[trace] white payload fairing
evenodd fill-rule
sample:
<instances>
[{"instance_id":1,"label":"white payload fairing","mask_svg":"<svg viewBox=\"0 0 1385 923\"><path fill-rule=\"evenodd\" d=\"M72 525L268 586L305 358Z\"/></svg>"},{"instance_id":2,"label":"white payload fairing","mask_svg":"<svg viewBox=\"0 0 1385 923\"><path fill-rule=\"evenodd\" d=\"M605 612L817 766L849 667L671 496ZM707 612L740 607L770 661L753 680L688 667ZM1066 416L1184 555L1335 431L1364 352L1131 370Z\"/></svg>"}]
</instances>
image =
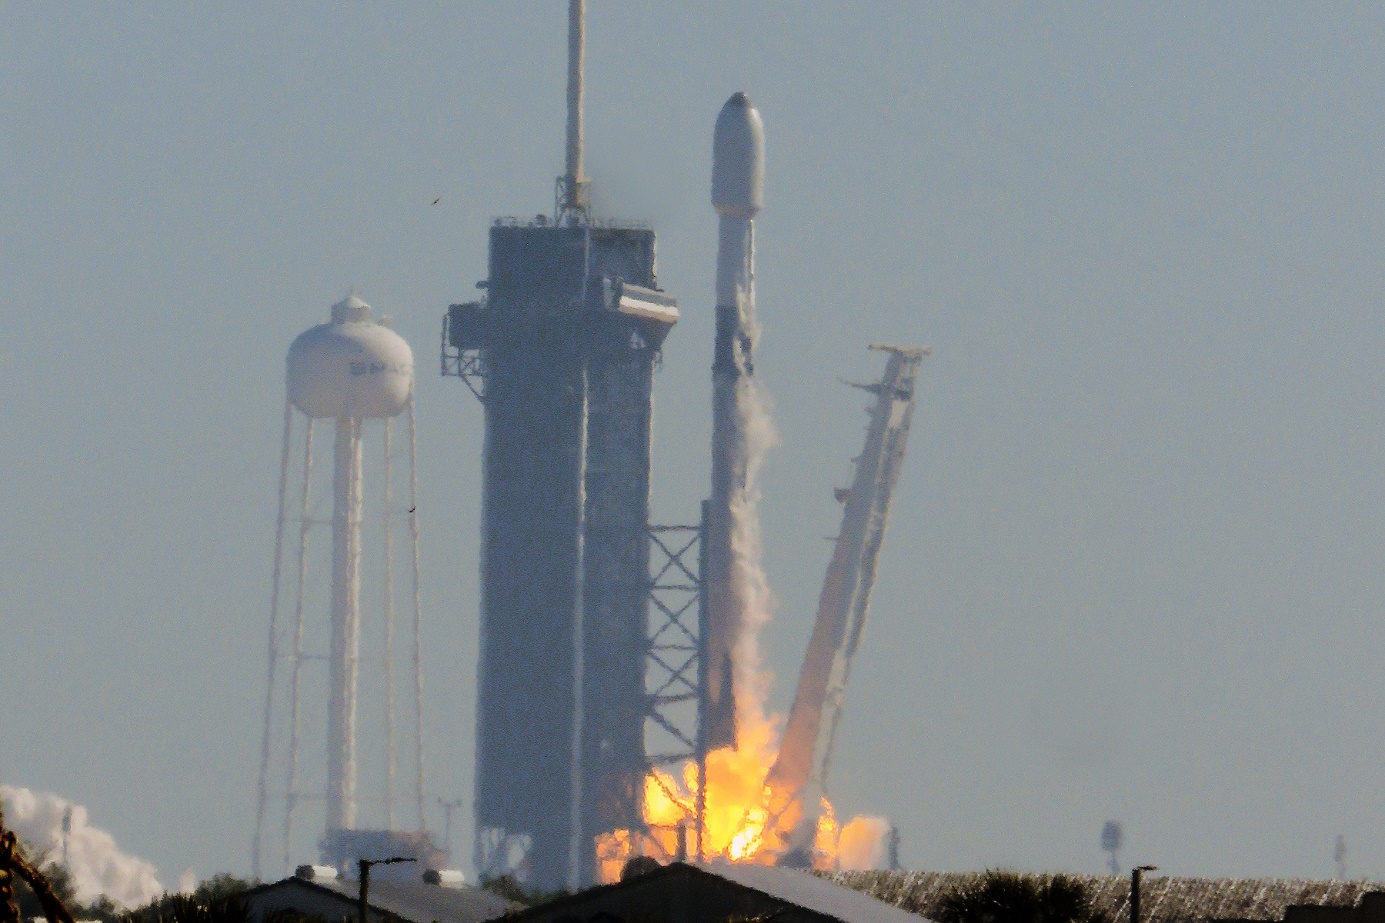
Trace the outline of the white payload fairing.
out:
<instances>
[{"instance_id":1,"label":"white payload fairing","mask_svg":"<svg viewBox=\"0 0 1385 923\"><path fill-rule=\"evenodd\" d=\"M735 578L733 552L736 510L746 503L748 463L747 418L753 396L753 352L758 335L754 298L754 218L763 205L764 133L761 117L746 95L738 91L722 107L715 124L711 200L720 220L716 283L716 332L713 384L712 484L706 517L707 615L703 655L705 664L703 738L707 750L735 744L734 664L737 640L743 636L747 589Z\"/></svg>"}]
</instances>

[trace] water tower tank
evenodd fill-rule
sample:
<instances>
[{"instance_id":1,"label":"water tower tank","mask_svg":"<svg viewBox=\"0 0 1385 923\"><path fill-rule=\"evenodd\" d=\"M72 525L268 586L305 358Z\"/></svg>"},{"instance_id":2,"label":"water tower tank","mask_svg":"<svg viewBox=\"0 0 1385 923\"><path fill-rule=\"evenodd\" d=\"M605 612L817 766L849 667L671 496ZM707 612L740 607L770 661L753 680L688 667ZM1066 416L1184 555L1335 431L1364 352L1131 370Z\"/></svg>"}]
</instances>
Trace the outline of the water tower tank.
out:
<instances>
[{"instance_id":1,"label":"water tower tank","mask_svg":"<svg viewBox=\"0 0 1385 923\"><path fill-rule=\"evenodd\" d=\"M371 320L370 306L351 295L331 308L331 322L310 328L293 341L287 358L287 385L289 399L298 410L312 418L352 417L357 419L394 417L404 410L414 387L413 355L407 343L389 327Z\"/></svg>"}]
</instances>

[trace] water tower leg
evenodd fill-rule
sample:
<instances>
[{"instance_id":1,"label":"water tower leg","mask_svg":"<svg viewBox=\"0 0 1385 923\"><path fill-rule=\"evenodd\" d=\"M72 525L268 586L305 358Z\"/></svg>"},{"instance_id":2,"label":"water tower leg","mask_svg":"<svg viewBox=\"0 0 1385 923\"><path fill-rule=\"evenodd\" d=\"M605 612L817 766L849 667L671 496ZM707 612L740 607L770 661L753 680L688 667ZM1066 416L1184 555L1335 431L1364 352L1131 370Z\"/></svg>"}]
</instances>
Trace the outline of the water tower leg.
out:
<instances>
[{"instance_id":1,"label":"water tower leg","mask_svg":"<svg viewBox=\"0 0 1385 923\"><path fill-rule=\"evenodd\" d=\"M328 754L326 830L352 829L355 822L356 742L355 736L359 643L359 580L361 501L361 420L343 416L336 419L334 462L333 555L331 597L331 648L329 665Z\"/></svg>"},{"instance_id":2,"label":"water tower leg","mask_svg":"<svg viewBox=\"0 0 1385 923\"><path fill-rule=\"evenodd\" d=\"M410 445L409 454L410 473L409 518L411 541L413 615L412 636L415 704L414 711L417 828L421 833L425 828L424 801L424 778L423 717L423 689L421 669L421 614L420 591L421 578L420 557L420 537L418 515L418 484L416 460L417 432L414 403L411 395L407 409Z\"/></svg>"},{"instance_id":3,"label":"water tower leg","mask_svg":"<svg viewBox=\"0 0 1385 923\"><path fill-rule=\"evenodd\" d=\"M278 509L275 534L268 641L268 661L261 754L257 791L258 796L255 830L252 848L252 872L257 879L262 877L261 850L267 799L267 781L271 744L271 720L278 654L277 646L279 597L283 540L286 518L285 514L293 408L286 399L281 454L281 468L278 493Z\"/></svg>"},{"instance_id":4,"label":"water tower leg","mask_svg":"<svg viewBox=\"0 0 1385 923\"><path fill-rule=\"evenodd\" d=\"M298 563L290 689L290 736L285 797L285 808L282 834L283 846L283 869L286 874L292 867L291 860L293 818L296 806L297 771L300 741L300 684L303 659L304 593L307 576L307 540L310 524L308 516L313 456L314 421L309 417L304 442L304 465L299 507L299 524Z\"/></svg>"},{"instance_id":5,"label":"water tower leg","mask_svg":"<svg viewBox=\"0 0 1385 923\"><path fill-rule=\"evenodd\" d=\"M392 419L386 418L383 422L383 479L384 507L382 519L384 566L384 679L385 693L384 726L386 749L386 782L384 800L387 829L395 830L395 800L397 767L397 751L395 737L395 699L393 654L394 638L394 598L392 512L393 500L392 477Z\"/></svg>"}]
</instances>

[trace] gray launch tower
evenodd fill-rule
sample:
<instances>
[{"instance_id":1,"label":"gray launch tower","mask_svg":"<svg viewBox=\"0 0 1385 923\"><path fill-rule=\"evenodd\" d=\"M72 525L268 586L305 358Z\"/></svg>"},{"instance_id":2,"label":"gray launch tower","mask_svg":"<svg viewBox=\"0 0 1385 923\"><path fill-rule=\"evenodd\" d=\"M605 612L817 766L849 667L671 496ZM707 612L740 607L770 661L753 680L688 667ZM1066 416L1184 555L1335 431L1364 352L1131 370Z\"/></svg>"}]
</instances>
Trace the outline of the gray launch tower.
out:
<instances>
[{"instance_id":1,"label":"gray launch tower","mask_svg":"<svg viewBox=\"0 0 1385 923\"><path fill-rule=\"evenodd\" d=\"M488 276L483 300L449 307L444 325L443 374L459 375L482 401L485 415L481 581L482 587L475 797L477 870L485 877L508 873L539 887L583 885L594 880L595 836L616 829L641 829L643 778L648 768L644 744L649 562L648 532L652 373L664 338L679 316L673 299L656 289L654 232L646 227L593 222L581 160L583 3L570 0L567 172L558 181L554 219L497 220L490 230Z\"/></svg>"}]
</instances>

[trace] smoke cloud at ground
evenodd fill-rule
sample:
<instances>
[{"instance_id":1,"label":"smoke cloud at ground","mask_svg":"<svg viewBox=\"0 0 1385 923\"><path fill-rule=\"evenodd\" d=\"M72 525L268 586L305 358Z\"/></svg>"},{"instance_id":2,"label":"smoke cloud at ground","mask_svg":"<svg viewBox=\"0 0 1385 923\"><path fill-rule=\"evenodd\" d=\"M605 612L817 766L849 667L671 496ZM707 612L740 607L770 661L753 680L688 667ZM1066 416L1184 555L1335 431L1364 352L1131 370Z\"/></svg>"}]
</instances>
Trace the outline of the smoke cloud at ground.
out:
<instances>
[{"instance_id":1,"label":"smoke cloud at ground","mask_svg":"<svg viewBox=\"0 0 1385 923\"><path fill-rule=\"evenodd\" d=\"M30 851L32 857L45 866L62 862L65 837L67 842L67 862L78 903L88 905L104 895L120 908L132 908L146 904L166 893L154 865L120 850L111 833L90 825L87 809L55 794L0 784L0 801L3 805L6 827L11 828ZM188 891L196 884L190 869L180 877L179 888ZM71 811L70 831L64 835L63 819Z\"/></svg>"},{"instance_id":2,"label":"smoke cloud at ground","mask_svg":"<svg viewBox=\"0 0 1385 923\"><path fill-rule=\"evenodd\" d=\"M838 865L842 871L860 871L886 868L887 844L892 825L886 818L870 816L859 816L853 818L842 827L838 843Z\"/></svg>"}]
</instances>

